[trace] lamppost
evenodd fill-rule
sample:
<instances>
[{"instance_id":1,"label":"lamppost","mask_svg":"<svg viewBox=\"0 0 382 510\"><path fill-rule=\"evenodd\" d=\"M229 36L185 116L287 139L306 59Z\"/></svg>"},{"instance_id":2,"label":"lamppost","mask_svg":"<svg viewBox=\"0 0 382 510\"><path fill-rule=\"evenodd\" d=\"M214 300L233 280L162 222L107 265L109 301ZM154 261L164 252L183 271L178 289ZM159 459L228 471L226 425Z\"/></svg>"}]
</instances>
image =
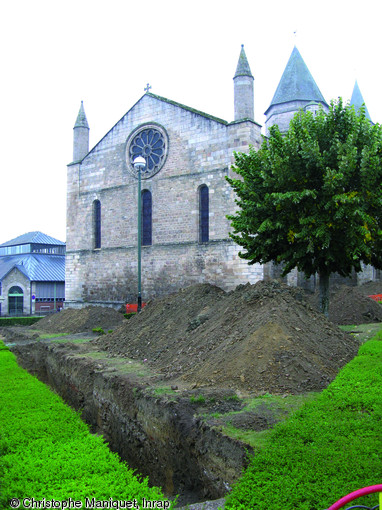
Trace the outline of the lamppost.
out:
<instances>
[{"instance_id":1,"label":"lamppost","mask_svg":"<svg viewBox=\"0 0 382 510\"><path fill-rule=\"evenodd\" d=\"M142 215L141 200L141 172L145 170L146 166L146 160L141 156L139 156L134 159L133 163L134 167L138 174L138 242L137 240L138 246L138 301L137 312L140 313L142 305L141 288L141 253L142 235L141 230L142 226L141 213Z\"/></svg>"}]
</instances>

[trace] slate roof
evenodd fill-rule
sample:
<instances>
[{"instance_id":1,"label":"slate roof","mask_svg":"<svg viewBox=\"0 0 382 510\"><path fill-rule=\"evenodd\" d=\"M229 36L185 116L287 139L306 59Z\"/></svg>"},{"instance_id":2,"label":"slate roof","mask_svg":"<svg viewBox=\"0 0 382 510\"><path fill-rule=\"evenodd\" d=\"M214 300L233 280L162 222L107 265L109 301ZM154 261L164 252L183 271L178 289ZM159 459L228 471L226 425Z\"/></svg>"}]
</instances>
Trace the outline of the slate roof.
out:
<instances>
[{"instance_id":1,"label":"slate roof","mask_svg":"<svg viewBox=\"0 0 382 510\"><path fill-rule=\"evenodd\" d=\"M15 267L19 270L31 281L65 281L65 255L32 254L22 254L18 255L0 256L0 281Z\"/></svg>"},{"instance_id":2,"label":"slate roof","mask_svg":"<svg viewBox=\"0 0 382 510\"><path fill-rule=\"evenodd\" d=\"M61 245L62 247L65 243L38 231L33 231L35 232L30 232L17 237L0 245L0 247L14 246L18 245L34 243L36 244L57 245Z\"/></svg>"},{"instance_id":3,"label":"slate roof","mask_svg":"<svg viewBox=\"0 0 382 510\"><path fill-rule=\"evenodd\" d=\"M241 45L241 50L236 70L234 78L238 77L239 76L249 76L253 78L249 64L244 50L244 45Z\"/></svg>"},{"instance_id":4,"label":"slate roof","mask_svg":"<svg viewBox=\"0 0 382 510\"><path fill-rule=\"evenodd\" d=\"M81 101L81 104L79 112L75 123L74 128L80 127L84 127L89 129L89 127L85 112L84 110L83 101Z\"/></svg>"},{"instance_id":5,"label":"slate roof","mask_svg":"<svg viewBox=\"0 0 382 510\"><path fill-rule=\"evenodd\" d=\"M271 106L297 100L303 100L320 102L327 106L327 104L325 100L296 46L295 45L292 52L268 110Z\"/></svg>"},{"instance_id":6,"label":"slate roof","mask_svg":"<svg viewBox=\"0 0 382 510\"><path fill-rule=\"evenodd\" d=\"M145 93L138 102L144 97L148 96L158 100L175 106L206 118L213 121L223 124L228 125L229 123L224 120L206 113L201 111L169 99L149 92Z\"/></svg>"},{"instance_id":7,"label":"slate roof","mask_svg":"<svg viewBox=\"0 0 382 510\"><path fill-rule=\"evenodd\" d=\"M361 92L357 82L356 80L353 90L352 96L350 102L350 104L354 106L355 110L357 111L363 106L365 110L365 114L366 118L372 122L372 121L367 108Z\"/></svg>"}]
</instances>

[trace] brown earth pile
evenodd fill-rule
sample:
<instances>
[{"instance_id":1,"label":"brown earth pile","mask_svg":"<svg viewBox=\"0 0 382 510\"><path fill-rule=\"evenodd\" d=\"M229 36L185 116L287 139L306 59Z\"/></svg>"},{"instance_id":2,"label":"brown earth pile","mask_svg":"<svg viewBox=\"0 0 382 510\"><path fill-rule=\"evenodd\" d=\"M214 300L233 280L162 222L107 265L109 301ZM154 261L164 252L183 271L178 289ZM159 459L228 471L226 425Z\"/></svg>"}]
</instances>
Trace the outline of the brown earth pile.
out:
<instances>
[{"instance_id":1,"label":"brown earth pile","mask_svg":"<svg viewBox=\"0 0 382 510\"><path fill-rule=\"evenodd\" d=\"M382 322L382 305L367 296L382 293L382 282L370 282L363 285L355 287L351 287L346 285L337 286L332 289L329 304L329 319L334 323L340 325L355 325L367 323L373 323ZM317 292L314 294L306 298L313 307L318 307L319 296Z\"/></svg>"},{"instance_id":2,"label":"brown earth pile","mask_svg":"<svg viewBox=\"0 0 382 510\"><path fill-rule=\"evenodd\" d=\"M87 332L91 332L93 328L102 328L105 332L114 329L125 321L122 314L113 309L97 306L89 306L79 310L73 309L68 309L46 316L29 328L35 330L42 331L46 333L69 333L73 334Z\"/></svg>"},{"instance_id":3,"label":"brown earth pile","mask_svg":"<svg viewBox=\"0 0 382 510\"><path fill-rule=\"evenodd\" d=\"M331 322L310 307L304 300L304 292L275 281L261 283L243 285L229 293L208 284L195 285L162 299L158 299L148 304L141 313L122 325L111 334L101 337L97 341L98 345L113 355L130 357L146 363L168 380L198 387L234 388L245 392L298 393L323 389L334 378L340 368L356 354L358 346L353 338L343 333Z\"/></svg>"}]
</instances>

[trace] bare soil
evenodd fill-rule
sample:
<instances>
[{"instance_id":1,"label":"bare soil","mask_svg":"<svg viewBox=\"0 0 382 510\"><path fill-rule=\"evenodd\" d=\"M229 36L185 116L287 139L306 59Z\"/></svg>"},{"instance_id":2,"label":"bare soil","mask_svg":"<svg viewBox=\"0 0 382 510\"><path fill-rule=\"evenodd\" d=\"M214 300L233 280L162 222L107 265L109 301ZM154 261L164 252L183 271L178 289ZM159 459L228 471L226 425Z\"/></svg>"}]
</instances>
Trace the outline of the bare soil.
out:
<instances>
[{"instance_id":1,"label":"bare soil","mask_svg":"<svg viewBox=\"0 0 382 510\"><path fill-rule=\"evenodd\" d=\"M95 328L102 328L106 333L122 324L125 320L122 314L113 309L99 306L89 306L79 310L73 309L66 309L60 312L49 315L40 320L29 328L32 330L39 331L46 333L74 333L90 332Z\"/></svg>"},{"instance_id":2,"label":"bare soil","mask_svg":"<svg viewBox=\"0 0 382 510\"><path fill-rule=\"evenodd\" d=\"M295 394L324 389L336 375L341 367L354 357L359 345L356 338L339 330L336 324L350 324L377 323L382 321L382 306L367 296L382 292L382 283L371 282L360 287L339 286L332 290L329 321L317 310L318 296L307 294L299 288L293 288L274 280L269 282L260 281L255 285L242 285L228 293L210 284L195 285L160 299L148 303L141 313L126 321L121 313L109 308L94 306L81 309L68 309L42 319L23 333L29 341L36 339L41 332L76 334L90 332L97 327L113 332L94 339L97 348L107 352L108 357L127 357L143 363L169 385L183 389L213 388L237 391L242 394L260 395L267 392L278 394ZM14 337L19 328L14 328Z\"/></svg>"},{"instance_id":3,"label":"bare soil","mask_svg":"<svg viewBox=\"0 0 382 510\"><path fill-rule=\"evenodd\" d=\"M340 325L357 325L361 324L382 322L382 306L368 296L382 293L382 282L369 282L357 287L350 287L346 285L338 286L334 286L331 291L329 306L329 319L334 323ZM319 297L317 292L313 295L307 295L307 300L313 307L317 308Z\"/></svg>"},{"instance_id":4,"label":"bare soil","mask_svg":"<svg viewBox=\"0 0 382 510\"><path fill-rule=\"evenodd\" d=\"M96 340L98 347L107 351L112 356L128 357L145 363L173 385L177 385L181 388L220 388L233 389L244 394L260 394L267 392L278 394L316 391L325 388L336 375L341 367L354 357L358 349L358 344L354 338L340 331L338 327L307 305L303 291L274 281L268 282L261 281L254 285L243 285L228 293L212 285L202 284L189 287L167 297L150 302L141 313L119 327L111 334L100 337Z\"/></svg>"}]
</instances>

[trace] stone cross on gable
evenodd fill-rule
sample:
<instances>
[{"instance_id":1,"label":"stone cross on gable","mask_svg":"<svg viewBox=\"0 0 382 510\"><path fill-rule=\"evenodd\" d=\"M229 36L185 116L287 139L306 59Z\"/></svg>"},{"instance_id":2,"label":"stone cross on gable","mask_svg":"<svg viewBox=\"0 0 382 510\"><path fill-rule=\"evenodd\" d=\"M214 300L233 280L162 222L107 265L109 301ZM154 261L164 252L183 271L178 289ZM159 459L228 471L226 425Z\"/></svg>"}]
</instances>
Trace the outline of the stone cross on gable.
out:
<instances>
[{"instance_id":1,"label":"stone cross on gable","mask_svg":"<svg viewBox=\"0 0 382 510\"><path fill-rule=\"evenodd\" d=\"M144 89L144 90L146 93L150 91L149 90L152 88L151 84L150 86L148 82L146 86Z\"/></svg>"}]
</instances>

